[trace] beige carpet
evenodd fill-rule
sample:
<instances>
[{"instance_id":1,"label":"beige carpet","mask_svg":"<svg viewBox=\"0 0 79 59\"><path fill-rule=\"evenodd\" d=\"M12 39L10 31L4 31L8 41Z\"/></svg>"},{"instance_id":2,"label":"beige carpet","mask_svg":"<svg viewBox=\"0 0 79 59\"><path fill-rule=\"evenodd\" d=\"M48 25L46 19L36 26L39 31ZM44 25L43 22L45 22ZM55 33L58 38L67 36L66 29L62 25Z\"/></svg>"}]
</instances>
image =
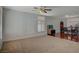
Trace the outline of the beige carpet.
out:
<instances>
[{"instance_id":1,"label":"beige carpet","mask_svg":"<svg viewBox=\"0 0 79 59\"><path fill-rule=\"evenodd\" d=\"M61 52L59 53L66 52L64 53L73 52L79 52L79 42L75 42L67 40L54 37L50 36L45 36L47 37L37 37L26 39L22 39L14 41L4 42L4 43L3 47L2 52L21 52L25 53L23 52L34 53L53 53L51 52L55 53L59 52L57 53Z\"/></svg>"}]
</instances>

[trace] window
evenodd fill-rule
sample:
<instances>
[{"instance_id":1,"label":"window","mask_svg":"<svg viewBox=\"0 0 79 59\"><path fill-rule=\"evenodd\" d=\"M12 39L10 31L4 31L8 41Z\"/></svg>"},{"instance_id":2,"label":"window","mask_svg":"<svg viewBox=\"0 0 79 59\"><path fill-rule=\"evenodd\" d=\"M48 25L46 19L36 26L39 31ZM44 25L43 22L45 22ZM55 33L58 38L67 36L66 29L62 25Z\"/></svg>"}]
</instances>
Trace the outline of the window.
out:
<instances>
[{"instance_id":1,"label":"window","mask_svg":"<svg viewBox=\"0 0 79 59\"><path fill-rule=\"evenodd\" d=\"M75 26L77 26L75 25L79 23L79 18L70 18L68 19L67 20L67 27L72 26L70 25Z\"/></svg>"},{"instance_id":2,"label":"window","mask_svg":"<svg viewBox=\"0 0 79 59\"><path fill-rule=\"evenodd\" d=\"M38 18L38 22L37 20L38 24L38 32L46 31L45 30L45 20L43 16L39 17Z\"/></svg>"}]
</instances>

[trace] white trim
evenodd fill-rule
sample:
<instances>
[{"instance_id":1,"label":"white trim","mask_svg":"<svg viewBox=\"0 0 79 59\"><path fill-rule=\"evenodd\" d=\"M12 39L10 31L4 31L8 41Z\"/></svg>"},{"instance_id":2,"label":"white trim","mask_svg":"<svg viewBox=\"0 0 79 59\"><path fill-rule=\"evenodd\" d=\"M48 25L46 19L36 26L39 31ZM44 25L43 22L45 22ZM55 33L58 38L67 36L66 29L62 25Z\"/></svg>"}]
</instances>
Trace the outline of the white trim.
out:
<instances>
[{"instance_id":1,"label":"white trim","mask_svg":"<svg viewBox=\"0 0 79 59\"><path fill-rule=\"evenodd\" d=\"M45 32L46 33L42 32L44 33L32 34L24 36L19 36L12 38L8 38L6 39L5 37L3 41L5 42L6 41L10 41L23 39L28 38L36 37L40 36L38 37L42 36L46 36L48 34Z\"/></svg>"}]
</instances>

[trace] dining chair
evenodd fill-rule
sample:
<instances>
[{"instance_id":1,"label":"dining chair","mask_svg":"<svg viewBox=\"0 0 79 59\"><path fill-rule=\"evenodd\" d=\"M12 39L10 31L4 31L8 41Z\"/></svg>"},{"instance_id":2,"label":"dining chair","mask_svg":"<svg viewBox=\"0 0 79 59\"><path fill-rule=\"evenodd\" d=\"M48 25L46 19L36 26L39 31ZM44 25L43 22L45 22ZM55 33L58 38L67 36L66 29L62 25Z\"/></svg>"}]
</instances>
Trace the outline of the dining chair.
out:
<instances>
[{"instance_id":1,"label":"dining chair","mask_svg":"<svg viewBox=\"0 0 79 59\"><path fill-rule=\"evenodd\" d=\"M79 38L78 39L79 34L78 27L75 27L71 29L71 35L72 37L71 38L75 40L77 42Z\"/></svg>"}]
</instances>

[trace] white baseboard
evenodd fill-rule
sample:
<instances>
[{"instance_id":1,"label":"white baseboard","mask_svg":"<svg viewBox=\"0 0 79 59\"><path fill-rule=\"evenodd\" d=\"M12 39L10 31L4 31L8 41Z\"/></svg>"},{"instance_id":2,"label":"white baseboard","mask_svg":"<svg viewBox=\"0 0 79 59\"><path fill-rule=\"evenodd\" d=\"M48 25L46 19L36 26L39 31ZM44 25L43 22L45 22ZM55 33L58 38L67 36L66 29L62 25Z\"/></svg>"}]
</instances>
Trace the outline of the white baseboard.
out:
<instances>
[{"instance_id":1,"label":"white baseboard","mask_svg":"<svg viewBox=\"0 0 79 59\"><path fill-rule=\"evenodd\" d=\"M45 33L36 33L38 34L33 34L22 36L11 37L13 38L9 37L11 38L4 38L3 41L10 41L22 39L35 37L42 36L48 35Z\"/></svg>"}]
</instances>

